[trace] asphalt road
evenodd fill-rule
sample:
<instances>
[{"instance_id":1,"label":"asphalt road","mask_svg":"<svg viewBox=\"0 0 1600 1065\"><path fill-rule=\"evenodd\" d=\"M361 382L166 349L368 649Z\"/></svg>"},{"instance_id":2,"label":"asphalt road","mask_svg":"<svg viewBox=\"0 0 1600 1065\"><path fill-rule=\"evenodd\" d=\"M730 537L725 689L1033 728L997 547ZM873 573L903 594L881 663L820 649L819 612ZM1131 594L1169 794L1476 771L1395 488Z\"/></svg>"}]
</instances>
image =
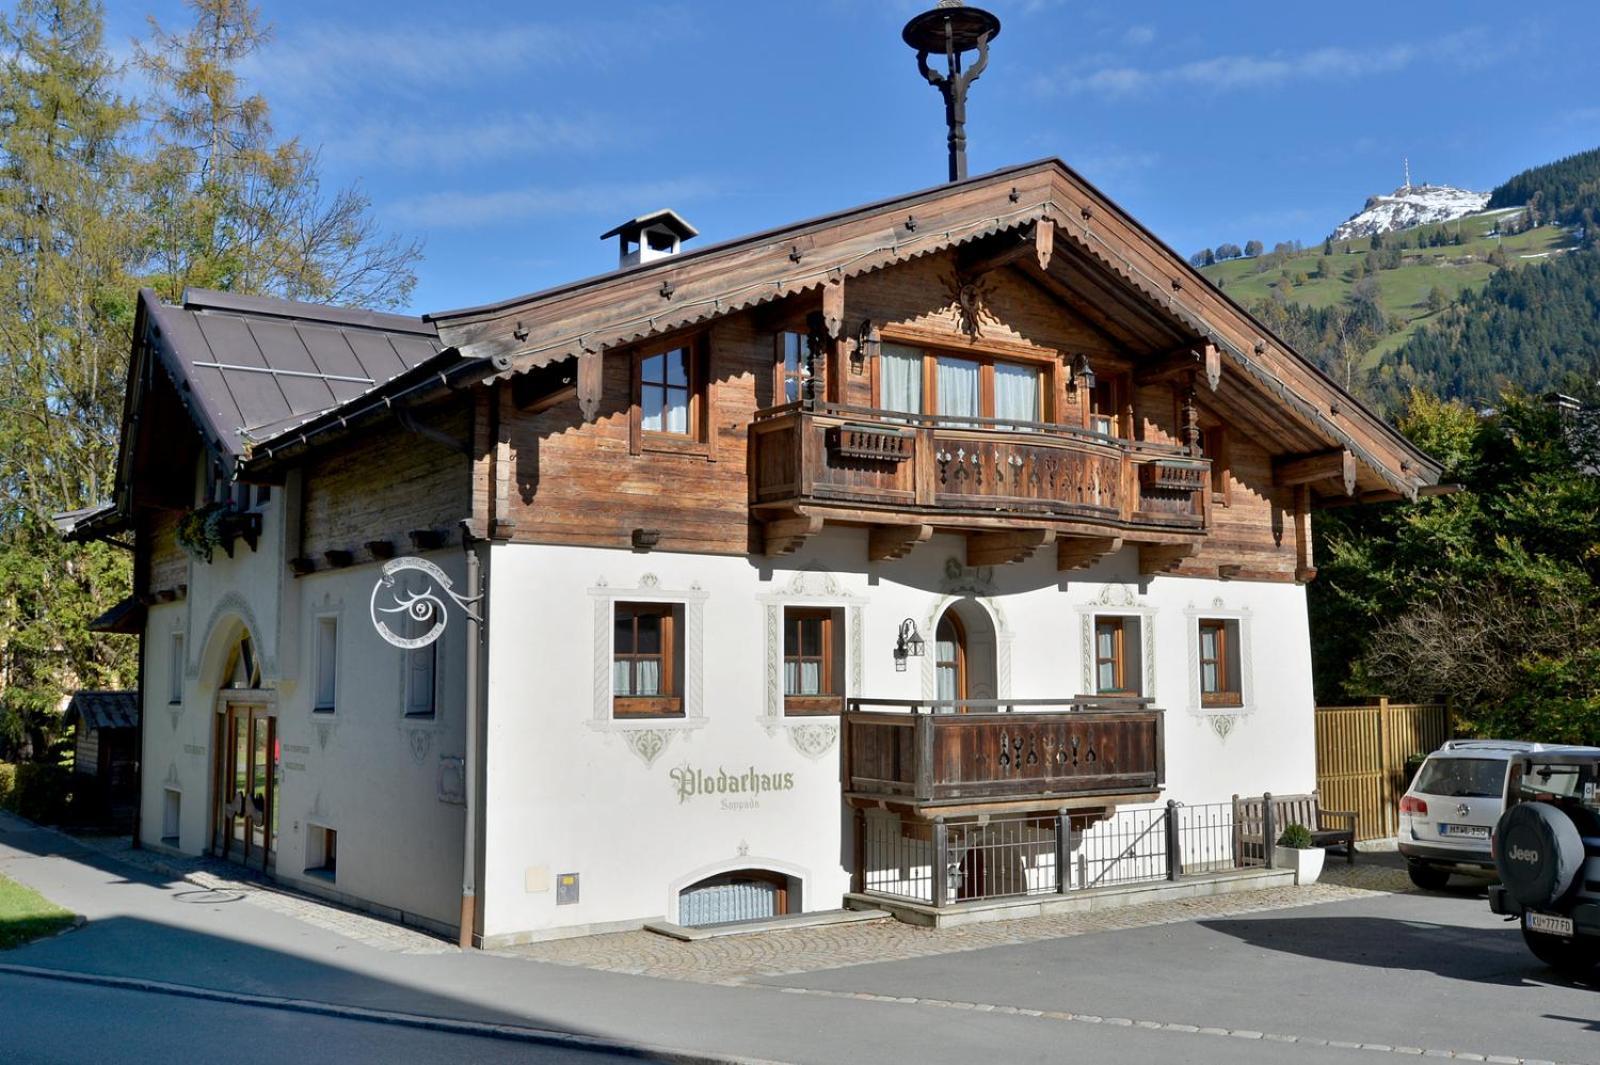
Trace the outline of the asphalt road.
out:
<instances>
[{"instance_id":1,"label":"asphalt road","mask_svg":"<svg viewBox=\"0 0 1600 1065\"><path fill-rule=\"evenodd\" d=\"M245 1065L291 1062L336 1062L342 1065L429 1065L518 1062L546 1065L601 1065L642 1060L637 1055L561 1048L164 995L0 974L0 1059L15 1065L147 1065L152 1062L214 1061Z\"/></svg>"},{"instance_id":2,"label":"asphalt road","mask_svg":"<svg viewBox=\"0 0 1600 1065\"><path fill-rule=\"evenodd\" d=\"M1481 892L1386 895L1244 916L1122 930L771 978L764 985L722 986L571 968L482 953L390 954L280 913L100 860L61 838L0 815L0 870L89 918L85 928L0 954L0 963L434 1017L531 1027L627 1043L817 1065L915 1062L930 1065L1162 1062L1363 1065L1455 1052L1459 1059L1600 1063L1600 987L1563 982L1525 951L1515 928L1490 915ZM0 1063L159 1061L590 1061L605 1055L248 1005L0 974Z\"/></svg>"}]
</instances>

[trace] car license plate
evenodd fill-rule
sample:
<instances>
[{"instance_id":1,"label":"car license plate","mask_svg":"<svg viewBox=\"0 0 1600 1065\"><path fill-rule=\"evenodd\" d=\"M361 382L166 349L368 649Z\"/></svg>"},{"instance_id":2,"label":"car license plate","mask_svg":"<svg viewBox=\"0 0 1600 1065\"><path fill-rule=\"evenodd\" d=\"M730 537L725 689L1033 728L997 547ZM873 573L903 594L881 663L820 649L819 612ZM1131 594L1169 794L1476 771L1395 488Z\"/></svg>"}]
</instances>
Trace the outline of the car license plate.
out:
<instances>
[{"instance_id":1,"label":"car license plate","mask_svg":"<svg viewBox=\"0 0 1600 1065\"><path fill-rule=\"evenodd\" d=\"M1459 837L1479 839L1487 839L1489 835L1489 830L1487 826L1478 826L1451 824L1441 824L1439 827L1441 836L1452 837Z\"/></svg>"},{"instance_id":2,"label":"car license plate","mask_svg":"<svg viewBox=\"0 0 1600 1065\"><path fill-rule=\"evenodd\" d=\"M1531 912L1526 915L1526 926L1530 931L1550 934L1563 937L1572 937L1574 933L1574 923L1572 918L1563 916Z\"/></svg>"}]
</instances>

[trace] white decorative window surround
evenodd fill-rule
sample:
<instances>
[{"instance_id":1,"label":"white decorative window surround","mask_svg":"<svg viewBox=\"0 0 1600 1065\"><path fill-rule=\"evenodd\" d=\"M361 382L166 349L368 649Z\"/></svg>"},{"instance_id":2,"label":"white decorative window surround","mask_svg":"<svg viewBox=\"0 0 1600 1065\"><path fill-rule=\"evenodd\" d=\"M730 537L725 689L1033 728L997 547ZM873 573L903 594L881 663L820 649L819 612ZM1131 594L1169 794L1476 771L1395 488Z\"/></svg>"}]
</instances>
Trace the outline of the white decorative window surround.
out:
<instances>
[{"instance_id":1,"label":"white decorative window surround","mask_svg":"<svg viewBox=\"0 0 1600 1065\"><path fill-rule=\"evenodd\" d=\"M1189 604L1185 611L1185 640L1188 650L1189 697L1188 710L1196 719L1208 722L1220 740L1226 740L1233 729L1255 711L1256 705L1253 678L1251 614L1247 608L1230 607L1219 595L1204 605ZM1200 673L1200 641L1199 624L1201 620L1236 621L1238 631L1240 687L1241 701L1239 706L1205 706L1202 699Z\"/></svg>"},{"instance_id":2,"label":"white decorative window surround","mask_svg":"<svg viewBox=\"0 0 1600 1065\"><path fill-rule=\"evenodd\" d=\"M1074 608L1080 616L1082 680L1081 693L1088 694L1096 693L1094 631L1096 617L1134 617L1139 619L1141 672L1139 696L1152 699L1156 697L1156 671L1155 608L1139 600L1133 585L1118 583L1105 584L1094 600L1079 604Z\"/></svg>"},{"instance_id":3,"label":"white decorative window surround","mask_svg":"<svg viewBox=\"0 0 1600 1065\"><path fill-rule=\"evenodd\" d=\"M994 673L995 689L992 693L985 690L984 679L981 674L970 679L969 698L1002 700L1012 697L1012 663L1011 646L1013 635L997 599L969 594L946 594L939 599L922 621L921 633L931 647L936 637L938 622L947 610L957 603L969 602L986 612L993 630L994 646ZM937 654L927 653L922 656L922 695L924 700L933 701L937 696ZM975 640L969 624L968 640Z\"/></svg>"},{"instance_id":4,"label":"white decorative window surround","mask_svg":"<svg viewBox=\"0 0 1600 1065\"><path fill-rule=\"evenodd\" d=\"M771 737L783 732L797 751L812 759L818 759L834 747L839 733L838 720L824 717L787 717L784 710L782 623L785 607L805 607L834 609L842 612L846 628L844 673L847 678L845 696L859 695L862 687L863 653L863 598L844 591L833 574L824 570L813 568L795 572L783 589L757 597L763 607L765 652L765 695L760 723Z\"/></svg>"},{"instance_id":5,"label":"white decorative window surround","mask_svg":"<svg viewBox=\"0 0 1600 1065\"><path fill-rule=\"evenodd\" d=\"M657 575L645 573L636 587L611 587L602 576L589 591L593 601L593 705L589 728L619 735L630 750L647 765L651 765L679 734L704 727L704 606L708 593L695 581L686 591L663 588ZM618 718L613 715L613 620L616 602L648 602L681 605L684 611L684 630L682 693L683 712L682 717Z\"/></svg>"}]
</instances>

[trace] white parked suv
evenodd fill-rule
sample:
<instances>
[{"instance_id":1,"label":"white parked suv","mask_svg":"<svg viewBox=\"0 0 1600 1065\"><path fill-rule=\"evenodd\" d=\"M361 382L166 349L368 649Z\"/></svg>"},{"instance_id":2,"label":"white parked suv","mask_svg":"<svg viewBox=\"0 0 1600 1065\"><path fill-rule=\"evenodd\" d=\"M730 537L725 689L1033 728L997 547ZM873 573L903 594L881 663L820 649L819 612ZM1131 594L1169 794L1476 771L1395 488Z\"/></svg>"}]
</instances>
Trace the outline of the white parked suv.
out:
<instances>
[{"instance_id":1,"label":"white parked suv","mask_svg":"<svg viewBox=\"0 0 1600 1065\"><path fill-rule=\"evenodd\" d=\"M1406 859L1410 879L1421 888L1435 890L1445 887L1452 873L1492 880L1498 875L1490 846L1491 832L1505 809L1512 768L1515 760L1550 748L1531 742L1492 740L1452 740L1427 757L1400 803L1398 849Z\"/></svg>"}]
</instances>

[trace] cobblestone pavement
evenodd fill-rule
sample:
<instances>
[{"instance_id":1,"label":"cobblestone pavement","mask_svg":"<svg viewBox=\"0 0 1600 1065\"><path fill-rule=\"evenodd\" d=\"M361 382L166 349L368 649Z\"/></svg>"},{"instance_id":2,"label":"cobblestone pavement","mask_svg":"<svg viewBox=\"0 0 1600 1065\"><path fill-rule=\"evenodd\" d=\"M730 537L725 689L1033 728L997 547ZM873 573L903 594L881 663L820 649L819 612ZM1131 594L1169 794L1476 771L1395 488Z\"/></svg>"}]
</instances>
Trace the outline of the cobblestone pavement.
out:
<instances>
[{"instance_id":1,"label":"cobblestone pavement","mask_svg":"<svg viewBox=\"0 0 1600 1065\"><path fill-rule=\"evenodd\" d=\"M385 952L411 954L436 954L457 952L457 946L423 931L351 910L327 901L305 896L264 880L231 863L215 859L171 856L131 847L128 836L70 836L74 842L107 857L161 876L173 877L205 889L243 898L252 904Z\"/></svg>"},{"instance_id":2,"label":"cobblestone pavement","mask_svg":"<svg viewBox=\"0 0 1600 1065\"><path fill-rule=\"evenodd\" d=\"M887 920L735 936L689 943L642 931L598 935L508 948L497 953L550 963L678 980L735 985L759 978L810 972L872 962L902 960L1121 929L1232 916L1403 891L1413 890L1403 869L1367 864L1330 863L1317 885L1275 888L1219 896L1169 901L1094 912L1042 916L937 930Z\"/></svg>"}]
</instances>

